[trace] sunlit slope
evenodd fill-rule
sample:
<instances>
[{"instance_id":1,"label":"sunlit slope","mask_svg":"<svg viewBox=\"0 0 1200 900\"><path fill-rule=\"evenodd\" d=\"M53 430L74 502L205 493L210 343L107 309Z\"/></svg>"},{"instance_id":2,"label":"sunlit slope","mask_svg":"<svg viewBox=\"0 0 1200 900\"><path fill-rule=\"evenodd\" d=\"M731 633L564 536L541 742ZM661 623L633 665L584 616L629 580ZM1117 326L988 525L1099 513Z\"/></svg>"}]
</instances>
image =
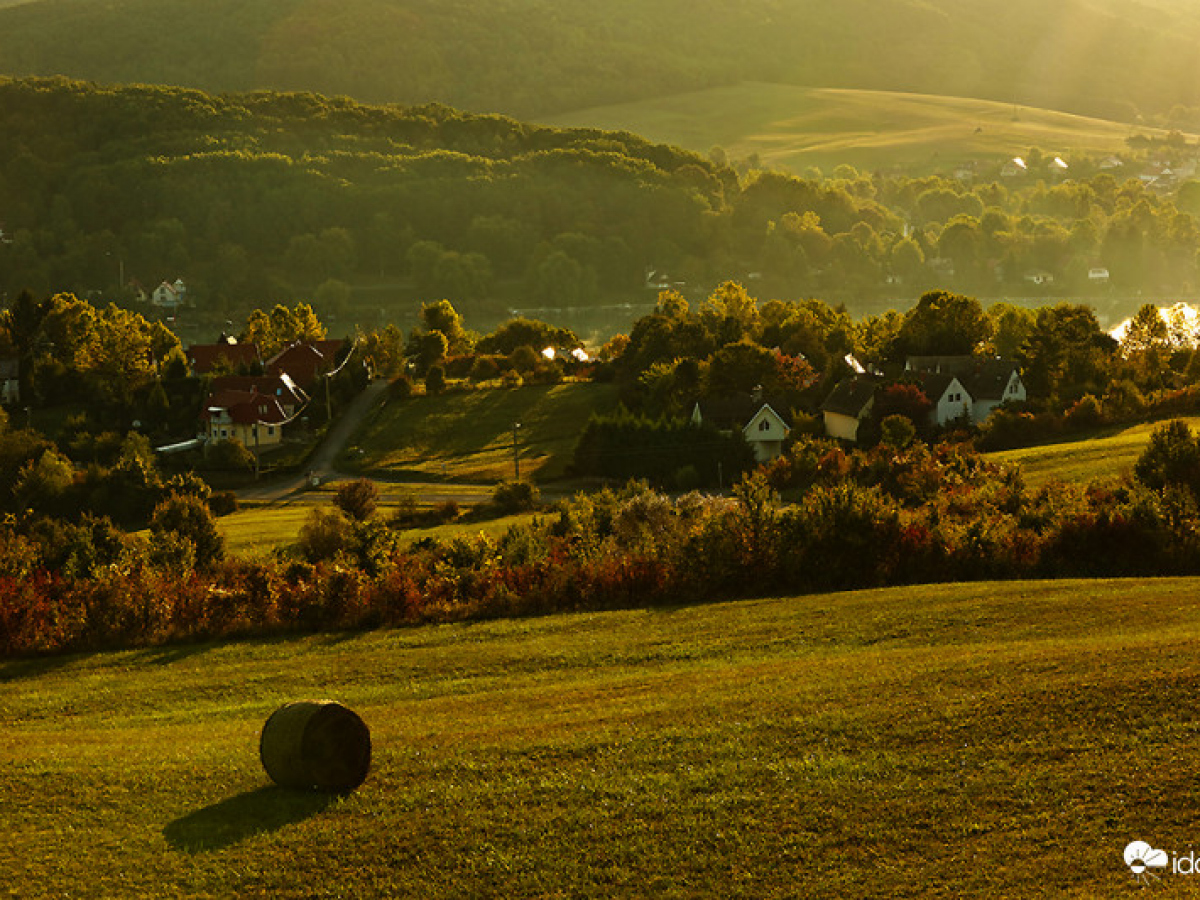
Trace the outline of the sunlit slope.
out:
<instances>
[{"instance_id":1,"label":"sunlit slope","mask_svg":"<svg viewBox=\"0 0 1200 900\"><path fill-rule=\"evenodd\" d=\"M1081 483L1114 479L1130 474L1135 464L1148 445L1153 431L1162 426L1163 421L1139 424L1090 437L986 454L993 462L1020 467L1028 486L1039 487L1053 480ZM1200 418L1184 417L1184 421L1193 429L1200 427Z\"/></svg>"},{"instance_id":2,"label":"sunlit slope","mask_svg":"<svg viewBox=\"0 0 1200 900\"><path fill-rule=\"evenodd\" d=\"M912 91L1006 100L1130 121L1138 115L1200 105L1200 15L1180 0L906 0L758 0L691 2L680 0L484 0L464 4L427 0L37 0L13 5L0 0L0 74L58 74L101 81L171 83L213 90L283 89L342 94L370 102L424 103L433 100L474 111L494 111L525 117L753 80L812 86Z\"/></svg>"},{"instance_id":3,"label":"sunlit slope","mask_svg":"<svg viewBox=\"0 0 1200 900\"><path fill-rule=\"evenodd\" d=\"M796 898L1130 897L1137 887L1120 853L1135 838L1184 855L1197 836L1194 776L1200 745L1194 699L1200 682L1200 601L1195 578L949 585L407 629L363 634L171 647L0 665L0 864L17 896L172 897L583 897ZM360 789L343 799L271 788L257 758L258 735L268 715L284 701L335 697L357 711L373 731L373 771ZM1163 872L1164 896L1197 896L1200 879Z\"/></svg>"},{"instance_id":4,"label":"sunlit slope","mask_svg":"<svg viewBox=\"0 0 1200 900\"><path fill-rule=\"evenodd\" d=\"M965 162L999 162L1034 147L1070 156L1071 152L1112 153L1125 149L1130 126L1106 120L992 101L919 94L860 90L803 88L786 85L751 82L636 102L588 109L546 119L547 124L565 127L592 127L627 131L703 153L718 145L734 160L757 154L765 164L801 172L815 166L828 173L843 162L868 171L895 167L910 171L938 171Z\"/></svg>"}]
</instances>

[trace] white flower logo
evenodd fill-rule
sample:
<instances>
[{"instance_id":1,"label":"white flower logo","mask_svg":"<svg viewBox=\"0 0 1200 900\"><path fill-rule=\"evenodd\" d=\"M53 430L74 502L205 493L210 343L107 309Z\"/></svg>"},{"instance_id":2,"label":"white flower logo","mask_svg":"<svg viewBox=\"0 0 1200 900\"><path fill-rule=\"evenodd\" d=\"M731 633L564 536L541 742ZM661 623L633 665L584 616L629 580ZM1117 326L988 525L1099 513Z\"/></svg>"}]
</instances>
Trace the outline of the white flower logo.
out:
<instances>
[{"instance_id":1,"label":"white flower logo","mask_svg":"<svg viewBox=\"0 0 1200 900\"><path fill-rule=\"evenodd\" d=\"M1128 844L1124 851L1124 859L1134 875L1141 877L1149 868L1162 869L1167 867L1169 860L1168 855L1165 851L1152 848L1150 844L1143 841L1135 841Z\"/></svg>"}]
</instances>

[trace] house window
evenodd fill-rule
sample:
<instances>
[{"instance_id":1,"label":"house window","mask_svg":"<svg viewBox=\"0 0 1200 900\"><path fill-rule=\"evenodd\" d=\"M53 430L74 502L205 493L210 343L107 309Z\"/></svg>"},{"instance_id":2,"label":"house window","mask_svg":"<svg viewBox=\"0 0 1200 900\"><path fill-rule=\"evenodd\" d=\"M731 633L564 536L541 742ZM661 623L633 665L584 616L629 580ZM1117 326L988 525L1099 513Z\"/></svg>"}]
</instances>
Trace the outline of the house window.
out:
<instances>
[{"instance_id":1,"label":"house window","mask_svg":"<svg viewBox=\"0 0 1200 900\"><path fill-rule=\"evenodd\" d=\"M771 426L769 421L764 419L759 423L758 430L761 432L766 432L771 430Z\"/></svg>"},{"instance_id":2,"label":"house window","mask_svg":"<svg viewBox=\"0 0 1200 900\"><path fill-rule=\"evenodd\" d=\"M275 432L275 426L267 426L267 432L268 436L274 436Z\"/></svg>"},{"instance_id":3,"label":"house window","mask_svg":"<svg viewBox=\"0 0 1200 900\"><path fill-rule=\"evenodd\" d=\"M222 439L224 439L228 438L228 433L227 429L221 429L221 431L220 435Z\"/></svg>"}]
</instances>

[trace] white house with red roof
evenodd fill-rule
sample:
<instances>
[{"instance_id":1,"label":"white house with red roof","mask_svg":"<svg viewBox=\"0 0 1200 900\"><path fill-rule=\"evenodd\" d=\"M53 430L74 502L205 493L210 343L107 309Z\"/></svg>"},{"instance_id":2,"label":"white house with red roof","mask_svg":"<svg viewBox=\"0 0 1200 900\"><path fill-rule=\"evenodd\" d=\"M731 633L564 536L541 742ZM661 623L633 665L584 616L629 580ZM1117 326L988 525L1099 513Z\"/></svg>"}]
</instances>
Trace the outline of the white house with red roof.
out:
<instances>
[{"instance_id":1,"label":"white house with red roof","mask_svg":"<svg viewBox=\"0 0 1200 900\"><path fill-rule=\"evenodd\" d=\"M237 439L247 447L264 447L278 445L282 439L282 426L288 417L276 396L259 392L255 389L247 390L226 389L209 394L204 411L205 433L209 440L220 441Z\"/></svg>"}]
</instances>

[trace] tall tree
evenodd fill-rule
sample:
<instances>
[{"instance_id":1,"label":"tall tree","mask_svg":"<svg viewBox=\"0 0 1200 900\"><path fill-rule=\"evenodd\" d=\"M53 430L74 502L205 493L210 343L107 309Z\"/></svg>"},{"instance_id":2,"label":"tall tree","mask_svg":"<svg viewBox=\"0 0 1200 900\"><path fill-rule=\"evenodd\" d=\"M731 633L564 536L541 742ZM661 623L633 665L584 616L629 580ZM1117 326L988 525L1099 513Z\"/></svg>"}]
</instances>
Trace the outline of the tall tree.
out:
<instances>
[{"instance_id":1,"label":"tall tree","mask_svg":"<svg viewBox=\"0 0 1200 900\"><path fill-rule=\"evenodd\" d=\"M991 324L977 299L959 294L943 291L933 291L922 295L917 304L906 316L897 338L896 350L904 355L967 355L974 353L991 335Z\"/></svg>"}]
</instances>

